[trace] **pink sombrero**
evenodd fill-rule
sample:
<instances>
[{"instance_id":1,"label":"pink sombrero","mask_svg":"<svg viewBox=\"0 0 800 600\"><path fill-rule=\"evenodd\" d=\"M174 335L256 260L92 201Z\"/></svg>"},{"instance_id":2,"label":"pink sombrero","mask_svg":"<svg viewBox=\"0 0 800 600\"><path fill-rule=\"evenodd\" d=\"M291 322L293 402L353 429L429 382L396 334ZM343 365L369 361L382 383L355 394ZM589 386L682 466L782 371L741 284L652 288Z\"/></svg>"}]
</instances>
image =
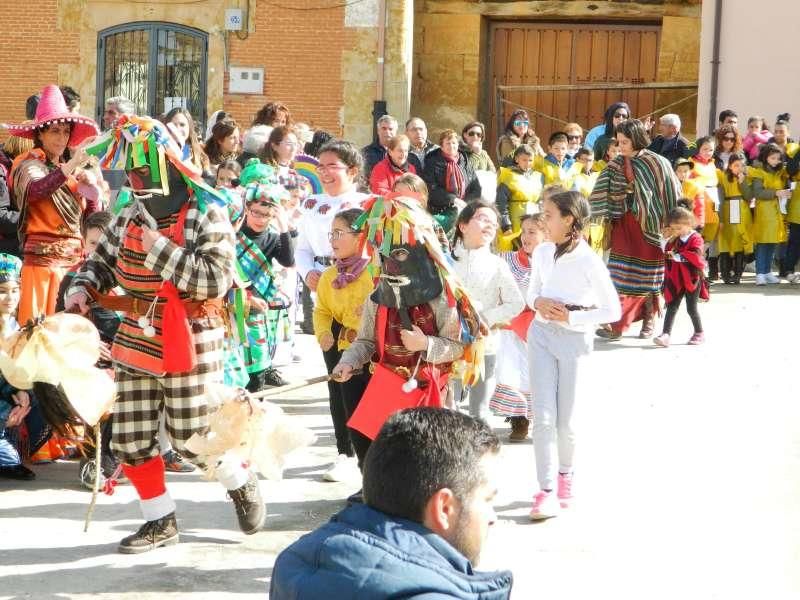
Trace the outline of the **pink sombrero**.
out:
<instances>
[{"instance_id":1,"label":"pink sombrero","mask_svg":"<svg viewBox=\"0 0 800 600\"><path fill-rule=\"evenodd\" d=\"M72 123L72 130L68 146L77 146L84 140L99 133L99 129L94 120L79 114L70 112L67 107L60 89L55 85L48 85L42 90L41 97L34 120L27 123L17 125L9 124L2 124L14 136L32 139L36 130L50 123L57 122L67 122Z\"/></svg>"}]
</instances>

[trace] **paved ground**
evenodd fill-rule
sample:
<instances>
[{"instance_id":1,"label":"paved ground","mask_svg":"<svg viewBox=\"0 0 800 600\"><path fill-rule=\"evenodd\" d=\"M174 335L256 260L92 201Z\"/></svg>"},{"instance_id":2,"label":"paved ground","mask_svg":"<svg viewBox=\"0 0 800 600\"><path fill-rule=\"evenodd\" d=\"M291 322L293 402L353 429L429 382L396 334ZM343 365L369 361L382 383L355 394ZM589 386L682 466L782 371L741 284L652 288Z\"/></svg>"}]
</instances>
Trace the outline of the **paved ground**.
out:
<instances>
[{"instance_id":1,"label":"paved ground","mask_svg":"<svg viewBox=\"0 0 800 600\"><path fill-rule=\"evenodd\" d=\"M532 445L504 446L504 486L497 504L499 520L485 550L482 568L511 568L516 578L514 598L715 599L800 599L800 389L798 345L800 338L800 288L783 284L776 288L722 288L702 311L709 342L701 348L680 345L664 351L632 337L613 344L598 342L594 363L598 383L592 396L583 399L575 507L570 513L540 525L526 520L533 488ZM77 464L65 462L37 469L39 479L29 484L0 484L0 598L62 598L155 599L256 598L265 596L276 552L344 506L342 501L359 483L322 483L321 476L335 453L324 387L316 386L281 401L281 405L319 435L316 445L295 455L281 483L262 483L270 513L265 531L247 538L238 532L232 507L218 484L205 482L197 475L171 475L169 486L177 501L182 544L137 557L116 554L116 542L136 527L140 520L132 489L123 485L113 497L102 497L88 534L81 531L89 497L77 484ZM304 361L290 371L293 377L311 376L323 370L318 352L304 340ZM689 339L688 317L680 314L674 338ZM505 435L503 422L492 423Z\"/></svg>"}]
</instances>

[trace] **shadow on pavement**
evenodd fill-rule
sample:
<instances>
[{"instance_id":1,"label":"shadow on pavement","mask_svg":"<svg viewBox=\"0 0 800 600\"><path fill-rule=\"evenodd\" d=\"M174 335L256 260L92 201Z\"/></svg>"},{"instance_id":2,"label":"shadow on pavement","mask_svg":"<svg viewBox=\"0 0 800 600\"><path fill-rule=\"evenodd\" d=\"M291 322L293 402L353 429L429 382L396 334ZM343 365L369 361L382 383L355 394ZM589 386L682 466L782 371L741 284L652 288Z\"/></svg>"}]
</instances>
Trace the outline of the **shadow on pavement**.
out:
<instances>
[{"instance_id":1,"label":"shadow on pavement","mask_svg":"<svg viewBox=\"0 0 800 600\"><path fill-rule=\"evenodd\" d=\"M19 593L14 598L31 598L25 590L36 590L35 598L39 600L60 599L67 598L69 594L116 593L122 594L136 592L140 593L157 592L203 593L218 592L231 594L240 593L266 593L272 568L204 570L194 567L176 566L165 563L134 565L123 569L111 564L84 568L49 571L45 578L41 573L7 576L3 578L3 589ZM113 568L113 583L109 588L109 572ZM170 551L158 549L153 552Z\"/></svg>"}]
</instances>

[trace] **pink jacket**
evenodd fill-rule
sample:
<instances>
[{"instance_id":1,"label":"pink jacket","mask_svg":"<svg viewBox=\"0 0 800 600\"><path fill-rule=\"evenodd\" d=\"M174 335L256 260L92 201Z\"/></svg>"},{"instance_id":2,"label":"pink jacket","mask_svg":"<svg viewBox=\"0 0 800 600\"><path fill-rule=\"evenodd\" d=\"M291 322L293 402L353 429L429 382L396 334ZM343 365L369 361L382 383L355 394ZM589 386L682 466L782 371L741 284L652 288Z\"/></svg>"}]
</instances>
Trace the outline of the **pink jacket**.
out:
<instances>
[{"instance_id":1,"label":"pink jacket","mask_svg":"<svg viewBox=\"0 0 800 600\"><path fill-rule=\"evenodd\" d=\"M758 158L759 149L759 145L767 143L771 136L771 133L767 130L762 130L761 132L755 133L749 133L745 136L743 138L742 142L744 151L751 160L754 160Z\"/></svg>"}]
</instances>

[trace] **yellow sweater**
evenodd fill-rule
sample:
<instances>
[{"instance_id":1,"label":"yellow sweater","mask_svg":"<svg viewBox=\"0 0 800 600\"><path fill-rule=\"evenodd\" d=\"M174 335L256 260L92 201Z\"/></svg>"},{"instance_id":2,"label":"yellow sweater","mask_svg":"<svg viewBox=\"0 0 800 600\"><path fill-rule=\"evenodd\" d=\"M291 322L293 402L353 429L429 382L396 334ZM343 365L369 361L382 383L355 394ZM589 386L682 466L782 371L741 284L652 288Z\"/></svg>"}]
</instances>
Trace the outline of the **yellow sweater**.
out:
<instances>
[{"instance_id":1,"label":"yellow sweater","mask_svg":"<svg viewBox=\"0 0 800 600\"><path fill-rule=\"evenodd\" d=\"M314 331L318 341L327 333L331 335L333 321L340 323L346 329L357 331L360 325L363 304L374 289L373 279L366 267L356 280L339 289L335 289L332 284L338 273L336 266L330 266L322 273L316 290L317 300L313 314ZM343 332L339 337L337 349L343 350L350 346L350 342Z\"/></svg>"}]
</instances>

